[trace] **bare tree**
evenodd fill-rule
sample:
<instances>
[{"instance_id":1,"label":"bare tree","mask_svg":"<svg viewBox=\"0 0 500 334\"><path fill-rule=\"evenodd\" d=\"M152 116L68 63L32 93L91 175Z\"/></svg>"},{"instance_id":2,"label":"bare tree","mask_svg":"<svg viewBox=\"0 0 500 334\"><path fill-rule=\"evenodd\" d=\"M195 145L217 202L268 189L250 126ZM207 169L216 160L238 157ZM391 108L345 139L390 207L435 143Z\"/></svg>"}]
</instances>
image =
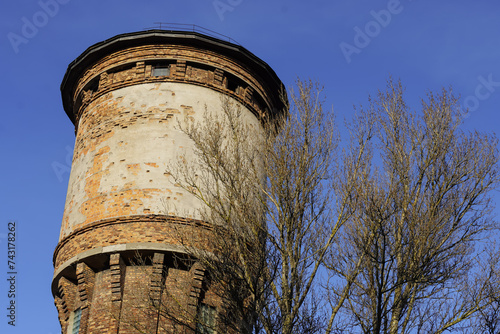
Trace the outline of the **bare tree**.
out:
<instances>
[{"instance_id":1,"label":"bare tree","mask_svg":"<svg viewBox=\"0 0 500 334\"><path fill-rule=\"evenodd\" d=\"M265 128L262 137L254 134L259 130L246 126L241 119L241 111L228 100L224 101L222 117L212 115L209 123L182 125L183 130L195 144L198 160L195 166L187 165L183 160L175 171L170 171L177 183L204 203L203 220L211 224L213 237L209 248L214 250L213 255L191 249L191 253L210 273L213 282L219 282L222 287L219 291L228 309L220 313L234 315L222 322L229 326L238 323L237 319L247 319L247 323L238 325L235 330L271 333L315 333L327 331L347 295L338 299L330 310L317 281L324 258L341 228L352 214L353 188L364 176L365 145L369 134L362 135L356 147L357 151L349 157L348 168L336 161L338 139L333 123L333 115L323 110L321 88L311 82L297 81L297 91L290 94L291 105L287 111L274 119L262 119Z\"/></svg>"},{"instance_id":2,"label":"bare tree","mask_svg":"<svg viewBox=\"0 0 500 334\"><path fill-rule=\"evenodd\" d=\"M224 332L231 333L441 333L451 329L464 332L479 328L487 333L498 326L499 275L497 258L480 249L497 226L491 215L491 192L499 183L497 138L477 133L467 134L460 130L460 110L456 99L448 90L428 95L420 113L412 111L405 105L402 84L389 81L387 90L378 94L367 110L358 110L350 127L350 143L340 151L332 113L323 110L320 87L309 81L297 81L297 91L289 93L291 103L284 114L273 119L262 118L263 129L247 122L242 110L229 99L223 100L221 112L208 111L203 122L188 119L178 125L194 144L196 161L189 162L180 156L177 166L168 171L176 183L204 204L200 214L205 236L202 247L193 247L192 234L180 225L176 236L187 256L178 260L185 267L198 266L207 272L202 290L218 296L217 323L208 323L195 311L159 303L155 304L157 315L194 330L201 327L200 333ZM161 292L168 300L169 290Z\"/></svg>"},{"instance_id":3,"label":"bare tree","mask_svg":"<svg viewBox=\"0 0 500 334\"><path fill-rule=\"evenodd\" d=\"M362 179L356 186L357 200L354 214L338 239L335 250L328 258L327 267L337 275L349 281L354 264L361 264L345 304L344 314L351 320L351 330L366 333L408 333L413 332L438 333L469 324L471 318L487 310L500 291L494 267L486 270L481 266L484 256L475 248L497 227L490 215L492 208L490 193L499 183L497 139L493 136L477 133L467 134L460 130L461 115L457 100L450 92L444 89L438 94L429 93L427 101L422 101L422 113L412 112L405 103L402 84L389 81L387 90L378 94L377 99L370 101L370 109L359 112L357 122L373 128L375 135L369 156L371 168L368 182ZM332 289L333 296L341 296L343 291Z\"/></svg>"}]
</instances>

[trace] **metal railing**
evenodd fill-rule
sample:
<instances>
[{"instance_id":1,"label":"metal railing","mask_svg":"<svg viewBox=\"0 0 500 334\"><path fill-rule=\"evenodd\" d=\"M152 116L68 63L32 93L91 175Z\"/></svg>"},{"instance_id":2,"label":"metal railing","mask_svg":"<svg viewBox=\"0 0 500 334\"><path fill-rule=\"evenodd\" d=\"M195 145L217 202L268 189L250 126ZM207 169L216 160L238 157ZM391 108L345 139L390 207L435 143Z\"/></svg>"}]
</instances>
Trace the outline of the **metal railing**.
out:
<instances>
[{"instance_id":1,"label":"metal railing","mask_svg":"<svg viewBox=\"0 0 500 334\"><path fill-rule=\"evenodd\" d=\"M227 41L234 44L241 45L240 43L228 36L221 34L209 29L193 24L172 23L162 22L154 22L155 26L154 27L144 28L144 30L150 30L155 29L164 30L187 31L195 32L199 33L216 38Z\"/></svg>"}]
</instances>

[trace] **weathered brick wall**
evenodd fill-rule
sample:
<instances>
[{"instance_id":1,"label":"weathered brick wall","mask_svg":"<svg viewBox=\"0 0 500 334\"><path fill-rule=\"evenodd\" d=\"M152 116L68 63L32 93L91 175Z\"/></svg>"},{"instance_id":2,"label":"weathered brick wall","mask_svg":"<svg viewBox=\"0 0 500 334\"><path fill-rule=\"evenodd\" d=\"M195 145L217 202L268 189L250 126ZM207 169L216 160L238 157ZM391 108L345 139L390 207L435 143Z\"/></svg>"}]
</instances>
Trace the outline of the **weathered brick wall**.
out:
<instances>
[{"instance_id":1,"label":"weathered brick wall","mask_svg":"<svg viewBox=\"0 0 500 334\"><path fill-rule=\"evenodd\" d=\"M109 255L109 268L94 273L85 263L79 263L77 267L78 280L74 283L69 282L63 277L60 281L61 288L67 292L62 296L71 310L82 309L80 334L88 334L117 333L122 334L155 333L158 327L158 333L193 333L194 321L199 300L218 307L222 300L212 291L201 291L205 271L197 262L186 268L184 264L176 265L172 262L167 263L165 254L154 253L152 264L141 262L136 259L127 259L127 266L119 253ZM64 330L72 324L62 320ZM59 314L63 317L70 314L61 309Z\"/></svg>"},{"instance_id":2,"label":"weathered brick wall","mask_svg":"<svg viewBox=\"0 0 500 334\"><path fill-rule=\"evenodd\" d=\"M111 273L109 269L96 273L93 297L90 303L88 322L86 328L87 329L86 333L80 332L80 334L107 333L113 333L112 329L116 329L117 324L119 317L119 313L111 307Z\"/></svg>"}]
</instances>

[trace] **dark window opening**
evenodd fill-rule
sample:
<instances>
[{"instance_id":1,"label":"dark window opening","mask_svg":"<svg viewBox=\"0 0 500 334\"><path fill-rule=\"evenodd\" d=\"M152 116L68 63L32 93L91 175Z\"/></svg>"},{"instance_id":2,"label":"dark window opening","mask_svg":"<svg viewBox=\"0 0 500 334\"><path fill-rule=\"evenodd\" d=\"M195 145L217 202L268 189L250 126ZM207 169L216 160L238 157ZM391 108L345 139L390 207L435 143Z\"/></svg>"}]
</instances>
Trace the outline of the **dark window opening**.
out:
<instances>
[{"instance_id":1,"label":"dark window opening","mask_svg":"<svg viewBox=\"0 0 500 334\"><path fill-rule=\"evenodd\" d=\"M261 95L256 92L255 91L252 95L252 99L255 107L257 110L263 110L266 104Z\"/></svg>"},{"instance_id":2,"label":"dark window opening","mask_svg":"<svg viewBox=\"0 0 500 334\"><path fill-rule=\"evenodd\" d=\"M83 91L89 91L94 92L98 90L99 81L99 77L95 77L84 86Z\"/></svg>"},{"instance_id":3,"label":"dark window opening","mask_svg":"<svg viewBox=\"0 0 500 334\"><path fill-rule=\"evenodd\" d=\"M229 80L228 81L227 88L232 91L235 92L236 92L238 86L235 81Z\"/></svg>"},{"instance_id":4,"label":"dark window opening","mask_svg":"<svg viewBox=\"0 0 500 334\"><path fill-rule=\"evenodd\" d=\"M196 330L196 334L216 334L215 328L216 318L216 308L206 304L201 303L198 308L197 315L198 320Z\"/></svg>"},{"instance_id":5,"label":"dark window opening","mask_svg":"<svg viewBox=\"0 0 500 334\"><path fill-rule=\"evenodd\" d=\"M246 87L246 85L244 81L237 77L231 74L227 73L226 77L227 79L227 89L232 91L236 93L236 94L240 94L240 91Z\"/></svg>"},{"instance_id":6,"label":"dark window opening","mask_svg":"<svg viewBox=\"0 0 500 334\"><path fill-rule=\"evenodd\" d=\"M170 66L168 65L156 65L152 67L152 76L158 77L161 76L169 76L170 74Z\"/></svg>"},{"instance_id":7,"label":"dark window opening","mask_svg":"<svg viewBox=\"0 0 500 334\"><path fill-rule=\"evenodd\" d=\"M155 77L159 77L170 76L171 68L171 66L174 62L174 60L168 59L164 59L166 60L148 61L145 62L145 66L151 66L151 76Z\"/></svg>"},{"instance_id":8,"label":"dark window opening","mask_svg":"<svg viewBox=\"0 0 500 334\"><path fill-rule=\"evenodd\" d=\"M72 334L79 334L80 325L81 315L81 310L80 308L76 310L75 309L73 316Z\"/></svg>"}]
</instances>

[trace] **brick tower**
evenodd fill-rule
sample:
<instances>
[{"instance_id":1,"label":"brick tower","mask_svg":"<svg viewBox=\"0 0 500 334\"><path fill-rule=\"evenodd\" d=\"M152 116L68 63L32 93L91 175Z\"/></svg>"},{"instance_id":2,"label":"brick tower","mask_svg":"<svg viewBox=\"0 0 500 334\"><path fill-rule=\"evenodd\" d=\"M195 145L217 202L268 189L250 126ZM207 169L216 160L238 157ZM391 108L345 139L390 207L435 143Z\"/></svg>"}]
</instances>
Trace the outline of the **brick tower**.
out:
<instances>
[{"instance_id":1,"label":"brick tower","mask_svg":"<svg viewBox=\"0 0 500 334\"><path fill-rule=\"evenodd\" d=\"M245 122L260 127L260 117L281 111L280 91L283 84L267 64L239 45L192 31L152 30L119 35L91 46L69 65L61 86L64 109L75 126L76 139L71 172L59 241L54 253L54 273L52 289L63 333L139 333L138 328L145 333L194 333L198 331L158 317L153 311L149 314L139 312L138 305L143 305L166 286L181 307L198 312L202 304L208 317L217 312L218 302L210 291L200 294L206 270L193 261L184 266L174 265L174 259L180 257L185 250L174 237L173 229L183 229L193 236L191 246L202 248L206 224L196 213L201 204L183 190L172 183L171 176L165 172L172 159L193 146L185 134L176 127L178 119L187 115L194 119L201 117L205 109L221 110L222 96L243 108ZM172 203L167 216L164 202ZM146 261L133 263L138 256ZM202 333L216 333L208 329Z\"/></svg>"}]
</instances>

